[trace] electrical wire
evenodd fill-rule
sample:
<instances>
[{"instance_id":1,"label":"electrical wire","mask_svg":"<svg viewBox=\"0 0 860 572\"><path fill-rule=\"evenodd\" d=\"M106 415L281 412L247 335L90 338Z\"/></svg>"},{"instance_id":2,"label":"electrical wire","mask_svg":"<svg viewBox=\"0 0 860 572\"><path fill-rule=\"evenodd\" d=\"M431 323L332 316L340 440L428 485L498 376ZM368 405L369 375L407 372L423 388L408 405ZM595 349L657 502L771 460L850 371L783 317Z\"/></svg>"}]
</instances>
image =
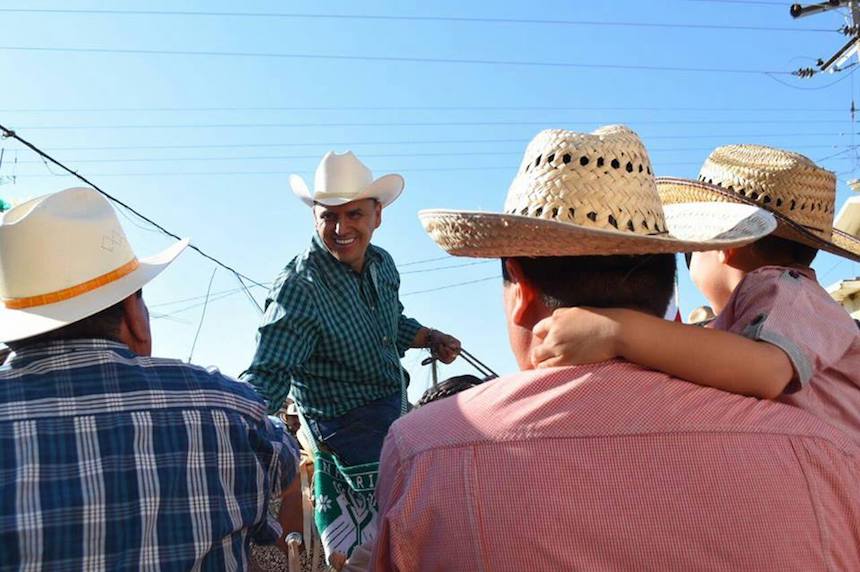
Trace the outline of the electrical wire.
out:
<instances>
[{"instance_id":1,"label":"electrical wire","mask_svg":"<svg viewBox=\"0 0 860 572\"><path fill-rule=\"evenodd\" d=\"M308 128L381 127L432 127L519 126L544 125L553 123L569 125L594 125L594 120L573 120L563 118L521 121L454 121L408 122L395 121L383 122L309 122L299 123L295 122L273 123L208 123L186 124L156 124L152 123L132 124L88 124L66 125L25 125L18 128L24 130L96 130L109 129L113 130L128 129L160 130L171 129L210 129ZM666 120L632 120L628 118L616 120L617 123L638 125L743 125L818 124L842 124L847 122L843 119L740 119L736 121L728 121L724 119Z\"/></svg>"},{"instance_id":2,"label":"electrical wire","mask_svg":"<svg viewBox=\"0 0 860 572\"><path fill-rule=\"evenodd\" d=\"M14 131L0 124L0 133L1 137L14 139L47 161L55 165L91 187L113 202L119 205L162 232L166 235L178 240L182 240L179 236L173 233L119 199L103 190L97 185L82 175L66 166L28 141L22 138ZM240 282L246 288L243 279L262 287L262 284L250 278L205 252L195 245L189 243L189 248L234 274Z\"/></svg>"},{"instance_id":3,"label":"electrical wire","mask_svg":"<svg viewBox=\"0 0 860 572\"><path fill-rule=\"evenodd\" d=\"M670 29L726 30L742 31L834 33L838 30L823 28L774 27L692 23L639 22L549 19L439 16L348 14L295 13L271 12L240 12L137 10L91 9L60 9L0 8L0 13L16 13L90 15L147 16L216 17L282 19L345 20L384 21L398 22L461 23L569 26L627 27Z\"/></svg>"},{"instance_id":4,"label":"electrical wire","mask_svg":"<svg viewBox=\"0 0 860 572\"><path fill-rule=\"evenodd\" d=\"M218 162L256 160L275 160L279 161L298 160L320 160L319 154L311 155L269 155L197 157L147 157L96 159L68 159L67 163L129 163L152 162L206 162L213 161ZM522 154L522 150L506 151L492 150L494 151L462 151L440 152L386 153L363 153L362 157L369 158L407 157L411 158L428 157L495 156L518 156ZM662 152L690 152L709 151L713 147L702 147L666 148L652 147L648 149L651 153ZM799 145L795 149L819 149L836 147L832 144ZM42 161L20 161L19 164L42 164Z\"/></svg>"},{"instance_id":5,"label":"electrical wire","mask_svg":"<svg viewBox=\"0 0 860 572\"><path fill-rule=\"evenodd\" d=\"M89 48L29 46L8 46L0 46L0 51L10 51L42 53L140 55L163 56L220 57L247 58L265 58L291 60L406 63L502 66L547 68L554 69L589 69L631 71L699 73L716 74L720 73L754 75L766 74L783 75L792 75L789 71L775 70L681 66L641 65L626 64L508 60L475 58L469 59L405 56L381 56L346 54L277 53L273 52L243 52L235 51L144 49L120 48Z\"/></svg>"},{"instance_id":6,"label":"electrical wire","mask_svg":"<svg viewBox=\"0 0 860 572\"><path fill-rule=\"evenodd\" d=\"M201 315L195 335L192 343L187 362L191 363L200 332L201 332L209 301L209 298L214 279L217 272L218 267L215 265L209 281Z\"/></svg>"}]
</instances>

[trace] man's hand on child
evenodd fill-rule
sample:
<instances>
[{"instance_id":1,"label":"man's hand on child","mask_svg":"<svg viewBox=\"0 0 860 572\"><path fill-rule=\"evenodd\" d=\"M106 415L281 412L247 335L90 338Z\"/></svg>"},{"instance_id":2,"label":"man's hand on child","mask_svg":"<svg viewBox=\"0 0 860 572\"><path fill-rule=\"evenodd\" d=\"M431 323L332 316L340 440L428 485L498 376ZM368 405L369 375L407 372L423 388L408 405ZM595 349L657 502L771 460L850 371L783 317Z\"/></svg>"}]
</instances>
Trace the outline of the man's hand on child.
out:
<instances>
[{"instance_id":1,"label":"man's hand on child","mask_svg":"<svg viewBox=\"0 0 860 572\"><path fill-rule=\"evenodd\" d=\"M552 315L538 322L533 329L534 334L541 342L533 348L531 356L533 366L538 368L591 363L612 359L618 355L617 348L619 325L615 310L580 307L556 309Z\"/></svg>"}]
</instances>

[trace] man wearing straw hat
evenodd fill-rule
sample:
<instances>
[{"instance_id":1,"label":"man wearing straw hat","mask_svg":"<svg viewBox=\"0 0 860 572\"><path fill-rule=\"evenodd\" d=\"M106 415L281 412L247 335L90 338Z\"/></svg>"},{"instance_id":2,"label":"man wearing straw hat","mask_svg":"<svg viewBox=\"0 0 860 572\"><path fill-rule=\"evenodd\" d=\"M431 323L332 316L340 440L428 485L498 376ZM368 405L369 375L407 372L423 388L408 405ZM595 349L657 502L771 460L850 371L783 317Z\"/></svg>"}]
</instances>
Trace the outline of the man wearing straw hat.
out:
<instances>
[{"instance_id":1,"label":"man wearing straw hat","mask_svg":"<svg viewBox=\"0 0 860 572\"><path fill-rule=\"evenodd\" d=\"M22 203L0 217L0 339L14 350L0 372L0 569L79 570L247 569L248 537L270 543L282 537L283 527L267 520L260 510L272 495L282 495L287 530L300 529L301 515L294 440L268 422L265 405L250 386L178 360L152 358L149 317L141 289L164 270L189 243L181 240L154 257L139 259L133 252L109 202L90 188L73 188Z\"/></svg>"},{"instance_id":2,"label":"man wearing straw hat","mask_svg":"<svg viewBox=\"0 0 860 572\"><path fill-rule=\"evenodd\" d=\"M390 174L374 179L371 172L351 151L343 154L326 153L316 170L313 192L299 175L289 177L293 192L312 210L316 230L308 250L291 261L277 279L267 299L255 357L243 378L256 386L267 399L271 411L277 411L291 391L316 440L325 443L347 466L378 462L383 439L391 423L402 414L405 401L405 376L399 360L409 347L428 347L447 364L459 353L459 340L405 317L398 295L399 276L390 254L370 243L374 232L381 224L383 210L401 195L405 182L399 174Z\"/></svg>"},{"instance_id":3,"label":"man wearing straw hat","mask_svg":"<svg viewBox=\"0 0 860 572\"><path fill-rule=\"evenodd\" d=\"M532 355L544 365L583 363L613 358L618 347L625 359L710 387L761 398L772 399L797 406L834 425L860 444L860 333L851 318L818 282L810 264L820 249L854 261L860 260L860 239L832 227L836 193L836 176L798 153L759 145L729 145L716 148L705 161L697 181L665 177L656 180L663 204L690 203L698 201L755 205L771 212L779 224L773 234L742 247L686 255L692 279L719 314L709 329L666 323L630 310L571 309L559 311L536 327L536 334L546 340Z\"/></svg>"},{"instance_id":4,"label":"man wearing straw hat","mask_svg":"<svg viewBox=\"0 0 860 572\"><path fill-rule=\"evenodd\" d=\"M635 133L622 126L609 126L588 134L549 129L534 137L511 186L503 213L427 210L419 214L426 231L445 250L454 255L502 259L503 297L511 348L522 370L413 412L393 425L383 449L378 487L380 530L373 559L376 570L521 570L732 569L757 570L852 568L860 567L860 493L856 485L860 451L840 433L800 410L705 388L620 360L573 367L531 370L530 351L538 341L531 328L560 306L628 307L661 317L673 292L676 252L729 248L761 238L776 227L772 216L753 206L715 203L661 206L646 150Z\"/></svg>"}]
</instances>

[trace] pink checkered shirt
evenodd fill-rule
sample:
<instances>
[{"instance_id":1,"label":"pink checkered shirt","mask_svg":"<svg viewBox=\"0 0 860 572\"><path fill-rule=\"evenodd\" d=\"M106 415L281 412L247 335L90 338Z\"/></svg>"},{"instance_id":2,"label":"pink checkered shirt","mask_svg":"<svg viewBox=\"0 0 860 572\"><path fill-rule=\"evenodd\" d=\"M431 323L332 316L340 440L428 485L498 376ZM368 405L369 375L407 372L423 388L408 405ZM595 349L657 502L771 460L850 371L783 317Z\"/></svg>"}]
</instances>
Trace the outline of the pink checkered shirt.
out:
<instances>
[{"instance_id":1,"label":"pink checkered shirt","mask_svg":"<svg viewBox=\"0 0 860 572\"><path fill-rule=\"evenodd\" d=\"M860 330L845 310L833 300L817 282L814 271L771 266L762 268L748 274L735 289L725 308L711 327L743 335L751 339L768 342L782 349L792 362L796 378L779 400L806 410L843 431L860 445Z\"/></svg>"},{"instance_id":2,"label":"pink checkered shirt","mask_svg":"<svg viewBox=\"0 0 860 572\"><path fill-rule=\"evenodd\" d=\"M375 570L429 571L641 570L860 570L860 450L845 436L802 410L694 385L616 360L583 366L524 372L501 378L413 412L393 424L383 449L379 482L380 528L373 561Z\"/></svg>"}]
</instances>

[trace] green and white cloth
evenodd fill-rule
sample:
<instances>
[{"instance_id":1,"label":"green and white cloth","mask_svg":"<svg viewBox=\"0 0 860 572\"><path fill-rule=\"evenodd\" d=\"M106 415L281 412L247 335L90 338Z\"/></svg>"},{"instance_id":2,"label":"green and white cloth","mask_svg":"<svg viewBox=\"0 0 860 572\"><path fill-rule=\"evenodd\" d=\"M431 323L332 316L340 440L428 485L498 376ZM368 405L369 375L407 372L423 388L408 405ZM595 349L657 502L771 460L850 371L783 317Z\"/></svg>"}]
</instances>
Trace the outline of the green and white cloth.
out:
<instances>
[{"instance_id":1,"label":"green and white cloth","mask_svg":"<svg viewBox=\"0 0 860 572\"><path fill-rule=\"evenodd\" d=\"M375 490L379 466L379 462L352 466L343 466L334 455L324 451L318 451L315 455L314 491L315 501L315 520L328 560L335 552L350 556L355 548L360 545L375 539L377 531L378 507L375 497Z\"/></svg>"}]
</instances>

